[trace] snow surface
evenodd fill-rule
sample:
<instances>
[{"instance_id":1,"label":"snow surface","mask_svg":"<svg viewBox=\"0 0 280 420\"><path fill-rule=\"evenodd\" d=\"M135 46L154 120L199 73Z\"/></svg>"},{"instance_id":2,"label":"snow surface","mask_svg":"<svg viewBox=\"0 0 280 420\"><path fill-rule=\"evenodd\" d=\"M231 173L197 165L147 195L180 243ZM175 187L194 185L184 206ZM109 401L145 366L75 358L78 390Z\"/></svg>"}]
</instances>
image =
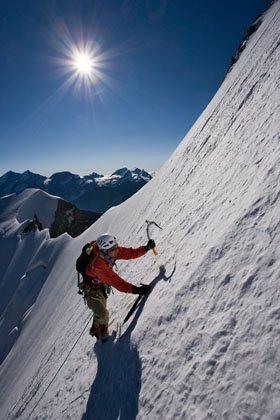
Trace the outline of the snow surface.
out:
<instances>
[{"instance_id":1,"label":"snow surface","mask_svg":"<svg viewBox=\"0 0 280 420\"><path fill-rule=\"evenodd\" d=\"M34 214L35 212L38 217L44 228L50 228L55 218L55 212L57 208L59 197L52 196L48 194L41 190L31 189L26 189L20 194L21 202L20 207L17 212L17 218L20 223L26 220L33 220ZM16 199L17 203L19 202L19 199Z\"/></svg>"},{"instance_id":2,"label":"snow surface","mask_svg":"<svg viewBox=\"0 0 280 420\"><path fill-rule=\"evenodd\" d=\"M110 210L78 238L73 239L66 235L50 240L43 230L20 241L15 221L17 214L17 195L13 209L1 201L1 256L7 252L6 259L15 258L15 262L8 266L10 280L20 283L31 277L42 285L33 302L17 322L9 321L10 335L18 335L13 347L0 367L0 419L90 419L94 420L173 419L280 419L280 301L279 297L280 245L279 203L280 199L280 2L276 1L266 14L262 24L248 42L238 61L211 102L185 138L156 176L136 194L124 203ZM142 282L152 283L154 287L148 298L141 303L135 315L112 340L102 346L94 342L87 332L90 315L76 291L75 261L83 244L105 231L116 235L121 245L136 246L146 242L145 219L155 220L163 230L153 229L159 255L149 254L143 258L118 264L120 274L135 284ZM115 292L108 300L113 330L117 322L122 320L135 296ZM22 297L10 296L19 307L29 298L27 293ZM27 266L27 253L32 254L32 264ZM5 312L1 327L6 324Z\"/></svg>"},{"instance_id":3,"label":"snow surface","mask_svg":"<svg viewBox=\"0 0 280 420\"><path fill-rule=\"evenodd\" d=\"M46 270L49 264L50 257L54 252L54 242L50 241L48 228L40 232L36 230L22 236L23 231L36 214L44 227L50 227L54 220L58 198L36 189L28 189L17 195L12 195L0 199L0 279L0 364L14 344L30 311L30 308L34 303L46 279Z\"/></svg>"}]
</instances>

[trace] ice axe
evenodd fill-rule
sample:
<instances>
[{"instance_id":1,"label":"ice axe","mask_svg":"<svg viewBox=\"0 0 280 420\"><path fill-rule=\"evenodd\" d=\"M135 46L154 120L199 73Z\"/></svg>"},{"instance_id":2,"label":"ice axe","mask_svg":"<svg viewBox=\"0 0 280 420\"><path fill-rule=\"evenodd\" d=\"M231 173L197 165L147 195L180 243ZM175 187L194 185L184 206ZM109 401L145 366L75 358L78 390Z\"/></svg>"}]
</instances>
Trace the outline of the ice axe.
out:
<instances>
[{"instance_id":1,"label":"ice axe","mask_svg":"<svg viewBox=\"0 0 280 420\"><path fill-rule=\"evenodd\" d=\"M147 225L146 229L148 240L152 239L151 238L150 232L150 228L153 224L154 225L160 229L163 229L154 221L150 221L146 220ZM157 248L152 248L152 250L154 254L154 255L158 255L158 253L156 249Z\"/></svg>"}]
</instances>

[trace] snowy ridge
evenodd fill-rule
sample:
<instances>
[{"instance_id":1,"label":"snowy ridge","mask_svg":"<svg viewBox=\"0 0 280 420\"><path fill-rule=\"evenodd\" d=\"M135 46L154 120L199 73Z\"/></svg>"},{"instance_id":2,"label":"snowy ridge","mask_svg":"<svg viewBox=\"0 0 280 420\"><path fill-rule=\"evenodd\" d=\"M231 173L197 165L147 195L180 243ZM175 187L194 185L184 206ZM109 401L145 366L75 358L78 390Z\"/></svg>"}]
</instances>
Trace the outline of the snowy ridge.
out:
<instances>
[{"instance_id":1,"label":"snowy ridge","mask_svg":"<svg viewBox=\"0 0 280 420\"><path fill-rule=\"evenodd\" d=\"M23 236L24 229L33 218L34 212L38 214L45 227L50 227L54 220L55 212L59 198L50 195L40 190L28 189L19 194L0 199L0 209L1 213L0 220L0 274L1 278L0 287L0 364L4 360L19 335L35 301L47 277L47 268L50 263L55 247L55 242L51 243L48 228L41 231L35 230Z\"/></svg>"},{"instance_id":2,"label":"snowy ridge","mask_svg":"<svg viewBox=\"0 0 280 420\"><path fill-rule=\"evenodd\" d=\"M10 419L131 419L277 419L280 415L279 383L280 357L279 319L280 315L279 277L280 269L279 176L280 146L280 2L276 1L264 16L263 22L248 42L238 61L207 108L164 166L148 184L123 204L110 210L77 239L46 240L51 252L44 284L13 348L0 367L1 418ZM146 242L145 219L154 220L162 226L162 231L152 230L160 254L156 257L151 253L141 259L119 263L119 273L126 279L138 285L141 281L153 283L154 287L149 297L143 301L131 322L122 328L122 335L100 347L85 332L69 356L69 351L88 321L90 313L76 293L74 262L83 244L105 231L116 235L121 245L136 246ZM113 325L123 319L134 297L116 292L108 301ZM66 357L66 361L52 385L47 389Z\"/></svg>"},{"instance_id":3,"label":"snowy ridge","mask_svg":"<svg viewBox=\"0 0 280 420\"><path fill-rule=\"evenodd\" d=\"M3 230L8 223L9 225L11 218L17 229L19 224L21 224L28 220L33 219L34 213L39 213L41 221L45 227L50 227L54 220L55 210L56 210L59 197L52 196L44 192L37 189L27 189L18 195L12 195L0 198L0 220Z\"/></svg>"}]
</instances>

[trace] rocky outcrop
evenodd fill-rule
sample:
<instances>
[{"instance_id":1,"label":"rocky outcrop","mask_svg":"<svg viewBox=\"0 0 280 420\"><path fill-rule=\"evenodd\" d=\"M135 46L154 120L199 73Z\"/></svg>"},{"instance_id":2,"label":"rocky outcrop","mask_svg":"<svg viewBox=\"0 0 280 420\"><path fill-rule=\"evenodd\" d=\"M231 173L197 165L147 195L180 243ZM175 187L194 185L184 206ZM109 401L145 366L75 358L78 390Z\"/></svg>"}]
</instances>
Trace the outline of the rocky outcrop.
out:
<instances>
[{"instance_id":1,"label":"rocky outcrop","mask_svg":"<svg viewBox=\"0 0 280 420\"><path fill-rule=\"evenodd\" d=\"M39 230L39 231L43 230L43 228L42 224L39 220L37 215L35 212L33 220L29 221L28 223L23 230L21 234L22 238L23 237L28 233L35 230Z\"/></svg>"},{"instance_id":2,"label":"rocky outcrop","mask_svg":"<svg viewBox=\"0 0 280 420\"><path fill-rule=\"evenodd\" d=\"M85 220L83 212L78 209L77 207L72 204L61 199L59 199L54 221L50 229L50 236L53 238L57 237L66 232L73 237L77 237L79 235L89 227L98 217L97 214L94 221L94 218Z\"/></svg>"},{"instance_id":3,"label":"rocky outcrop","mask_svg":"<svg viewBox=\"0 0 280 420\"><path fill-rule=\"evenodd\" d=\"M228 74L232 69L234 65L238 60L240 56L240 55L246 47L248 41L253 33L257 31L260 26L262 22L262 15L259 15L254 22L249 28L246 33L234 56L232 56L229 68L226 74Z\"/></svg>"}]
</instances>

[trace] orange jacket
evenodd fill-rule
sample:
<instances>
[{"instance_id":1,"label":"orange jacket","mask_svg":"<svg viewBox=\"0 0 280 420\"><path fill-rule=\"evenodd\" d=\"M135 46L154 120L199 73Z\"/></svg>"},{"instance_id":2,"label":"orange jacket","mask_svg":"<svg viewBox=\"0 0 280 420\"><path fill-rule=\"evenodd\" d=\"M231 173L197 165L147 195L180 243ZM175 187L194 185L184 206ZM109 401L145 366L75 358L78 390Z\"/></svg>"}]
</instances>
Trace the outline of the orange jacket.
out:
<instances>
[{"instance_id":1,"label":"orange jacket","mask_svg":"<svg viewBox=\"0 0 280 420\"><path fill-rule=\"evenodd\" d=\"M98 248L96 242L93 246L93 256L90 261L87 267L86 272L87 275L96 279L102 283L105 283L115 288L121 292L132 293L132 289L133 285L121 278L118 274L113 271L113 264L111 264L100 256L98 254ZM114 260L125 259L123 260L134 259L143 256L147 252L143 246L136 248L127 248L118 246L115 258Z\"/></svg>"}]
</instances>

